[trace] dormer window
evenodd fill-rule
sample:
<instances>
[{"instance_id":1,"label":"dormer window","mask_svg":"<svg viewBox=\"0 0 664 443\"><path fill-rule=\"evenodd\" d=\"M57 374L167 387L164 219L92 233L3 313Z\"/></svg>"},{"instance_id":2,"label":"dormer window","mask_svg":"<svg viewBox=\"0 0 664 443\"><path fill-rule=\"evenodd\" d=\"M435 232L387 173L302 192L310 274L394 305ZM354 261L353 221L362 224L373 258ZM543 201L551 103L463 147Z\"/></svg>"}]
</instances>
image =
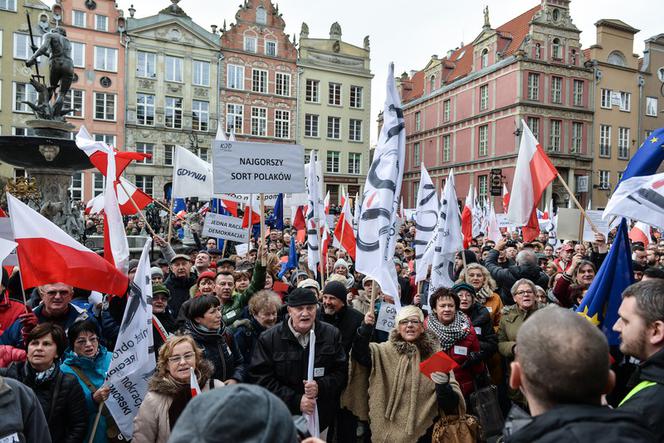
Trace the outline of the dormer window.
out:
<instances>
[{"instance_id":1,"label":"dormer window","mask_svg":"<svg viewBox=\"0 0 664 443\"><path fill-rule=\"evenodd\" d=\"M256 11L256 22L259 24L265 25L267 21L267 14L265 9L263 6L259 6Z\"/></svg>"},{"instance_id":2,"label":"dormer window","mask_svg":"<svg viewBox=\"0 0 664 443\"><path fill-rule=\"evenodd\" d=\"M481 55L481 68L484 68L488 66L488 48L487 50L486 48L482 50Z\"/></svg>"},{"instance_id":3,"label":"dormer window","mask_svg":"<svg viewBox=\"0 0 664 443\"><path fill-rule=\"evenodd\" d=\"M554 38L552 44L552 58L555 59L559 60L562 58L561 53L561 43L559 38Z\"/></svg>"}]
</instances>

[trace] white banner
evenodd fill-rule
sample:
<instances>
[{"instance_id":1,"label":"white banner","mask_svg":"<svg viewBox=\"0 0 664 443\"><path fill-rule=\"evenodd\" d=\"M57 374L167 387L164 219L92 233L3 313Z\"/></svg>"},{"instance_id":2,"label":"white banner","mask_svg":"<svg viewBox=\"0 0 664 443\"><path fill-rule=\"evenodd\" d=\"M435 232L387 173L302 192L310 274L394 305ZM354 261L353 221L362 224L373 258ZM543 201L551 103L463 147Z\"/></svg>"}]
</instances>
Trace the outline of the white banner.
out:
<instances>
[{"instance_id":1,"label":"white banner","mask_svg":"<svg viewBox=\"0 0 664 443\"><path fill-rule=\"evenodd\" d=\"M11 224L10 217L0 217L0 238L7 240L14 241L14 236ZM2 262L2 266L18 266L18 261L15 248Z\"/></svg>"},{"instance_id":2,"label":"white banner","mask_svg":"<svg viewBox=\"0 0 664 443\"><path fill-rule=\"evenodd\" d=\"M154 372L155 366L152 331L152 309L150 303L152 296L152 289L150 273L150 250L151 242L149 238L144 247L134 279L130 284L130 290L123 318L105 383L110 389L110 396L105 403L117 424L120 431L126 439L131 439L133 434L133 420L147 392L149 380Z\"/></svg>"},{"instance_id":3,"label":"white banner","mask_svg":"<svg viewBox=\"0 0 664 443\"><path fill-rule=\"evenodd\" d=\"M305 191L304 180L304 149L301 145L284 144L236 142L214 140L213 145L214 175L214 193L260 193L289 192L298 193Z\"/></svg>"},{"instance_id":4,"label":"white banner","mask_svg":"<svg viewBox=\"0 0 664 443\"><path fill-rule=\"evenodd\" d=\"M215 197L222 199L244 204L249 204L251 194L224 193L225 194L215 195ZM276 201L278 197L278 194L264 194L264 203L266 207L274 207ZM254 199L257 199L257 196L254 196Z\"/></svg>"},{"instance_id":5,"label":"white banner","mask_svg":"<svg viewBox=\"0 0 664 443\"><path fill-rule=\"evenodd\" d=\"M242 228L242 218L240 218L213 213L208 212L205 216L202 232L202 236L229 240L241 243L247 243L249 236L249 234L246 228Z\"/></svg>"},{"instance_id":6,"label":"white banner","mask_svg":"<svg viewBox=\"0 0 664 443\"><path fill-rule=\"evenodd\" d=\"M213 197L212 188L212 166L188 150L180 146L176 146L175 151L175 161L173 169L172 194L172 198L180 198L197 197L201 199L209 199Z\"/></svg>"}]
</instances>

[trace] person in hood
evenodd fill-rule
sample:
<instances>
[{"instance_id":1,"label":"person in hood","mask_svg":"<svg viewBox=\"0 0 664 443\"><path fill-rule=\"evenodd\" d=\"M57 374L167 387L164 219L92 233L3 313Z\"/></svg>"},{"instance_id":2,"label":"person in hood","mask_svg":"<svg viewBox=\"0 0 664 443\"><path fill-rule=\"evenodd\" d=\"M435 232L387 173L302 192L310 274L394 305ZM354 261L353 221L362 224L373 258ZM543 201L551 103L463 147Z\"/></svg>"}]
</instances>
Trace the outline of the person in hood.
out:
<instances>
[{"instance_id":1,"label":"person in hood","mask_svg":"<svg viewBox=\"0 0 664 443\"><path fill-rule=\"evenodd\" d=\"M656 279L632 284L622 294L623 300L618 312L620 317L612 329L621 333L620 352L640 360L640 364L627 385L631 390L620 403L618 410L634 412L645 419L648 427L655 435L658 441L664 441L664 410L662 406L664 402L664 280Z\"/></svg>"},{"instance_id":2,"label":"person in hood","mask_svg":"<svg viewBox=\"0 0 664 443\"><path fill-rule=\"evenodd\" d=\"M523 324L518 333L516 342L517 350L515 359L511 364L510 386L524 393L529 406L531 418L522 411L513 408L508 417L504 432L506 443L530 443L561 442L578 443L599 440L604 443L633 442L657 442L649 430L645 428L636 414L618 409L614 410L602 405L602 395L609 393L614 387L615 375L610 369L609 345L601 331L576 313L556 306L551 306L534 313L531 320Z\"/></svg>"}]
</instances>

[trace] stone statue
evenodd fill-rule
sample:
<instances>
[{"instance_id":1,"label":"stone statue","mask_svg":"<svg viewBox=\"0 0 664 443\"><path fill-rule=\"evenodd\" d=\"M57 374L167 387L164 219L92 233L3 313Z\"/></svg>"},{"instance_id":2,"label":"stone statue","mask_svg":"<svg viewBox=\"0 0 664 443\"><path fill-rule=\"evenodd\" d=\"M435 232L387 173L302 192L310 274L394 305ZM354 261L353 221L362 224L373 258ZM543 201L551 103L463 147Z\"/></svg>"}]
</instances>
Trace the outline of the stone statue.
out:
<instances>
[{"instance_id":1,"label":"stone statue","mask_svg":"<svg viewBox=\"0 0 664 443\"><path fill-rule=\"evenodd\" d=\"M38 118L50 120L64 120L63 116L72 111L64 109L65 98L71 86L74 75L74 65L71 56L71 44L67 38L65 29L59 26L44 35L42 46L38 48L32 48L35 52L31 58L26 61L26 67L36 64L38 56L45 55L49 56L49 86L46 92L43 85L36 86L34 79L30 81L39 92L39 100L36 107L39 111L34 106L30 106ZM50 99L58 88L54 104L50 107Z\"/></svg>"},{"instance_id":2,"label":"stone statue","mask_svg":"<svg viewBox=\"0 0 664 443\"><path fill-rule=\"evenodd\" d=\"M338 22L334 22L331 26L330 31L330 39L337 39L337 40L341 39L342 33L341 28Z\"/></svg>"},{"instance_id":3,"label":"stone statue","mask_svg":"<svg viewBox=\"0 0 664 443\"><path fill-rule=\"evenodd\" d=\"M486 5L483 11L484 15L484 23L483 27L486 28L490 28L489 13L489 9Z\"/></svg>"},{"instance_id":4,"label":"stone statue","mask_svg":"<svg viewBox=\"0 0 664 443\"><path fill-rule=\"evenodd\" d=\"M309 34L309 29L308 25L304 22L303 22L301 27L300 36L300 40L302 40L304 38L308 38Z\"/></svg>"},{"instance_id":5,"label":"stone statue","mask_svg":"<svg viewBox=\"0 0 664 443\"><path fill-rule=\"evenodd\" d=\"M370 36L368 35L364 37L364 40L363 45L365 50L369 51L370 49Z\"/></svg>"}]
</instances>

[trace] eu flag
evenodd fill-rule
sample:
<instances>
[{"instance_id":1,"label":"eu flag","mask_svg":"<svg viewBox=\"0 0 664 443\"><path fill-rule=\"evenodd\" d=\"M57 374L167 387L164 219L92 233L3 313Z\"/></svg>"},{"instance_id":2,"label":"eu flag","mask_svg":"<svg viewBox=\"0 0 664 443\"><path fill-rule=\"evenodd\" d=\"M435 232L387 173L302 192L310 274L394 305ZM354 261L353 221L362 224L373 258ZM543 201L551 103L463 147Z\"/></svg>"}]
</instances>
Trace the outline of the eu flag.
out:
<instances>
[{"instance_id":1,"label":"eu flag","mask_svg":"<svg viewBox=\"0 0 664 443\"><path fill-rule=\"evenodd\" d=\"M647 138L637 151L628 164L623 174L621 181L626 180L635 176L645 176L652 175L656 173L660 165L664 160L664 128L659 128L652 132Z\"/></svg>"},{"instance_id":2,"label":"eu flag","mask_svg":"<svg viewBox=\"0 0 664 443\"><path fill-rule=\"evenodd\" d=\"M289 249L288 261L283 263L280 271L277 278L281 279L287 271L291 269L297 269L298 265L298 257L295 245L295 237L291 236L290 244Z\"/></svg>"},{"instance_id":3,"label":"eu flag","mask_svg":"<svg viewBox=\"0 0 664 443\"><path fill-rule=\"evenodd\" d=\"M622 219L617 231L616 236L609 252L577 310L577 312L601 328L607 338L610 345L616 345L620 343L619 334L611 330L618 319L618 310L622 300L621 295L624 289L634 282L630 244L628 236L628 228L626 220Z\"/></svg>"},{"instance_id":4,"label":"eu flag","mask_svg":"<svg viewBox=\"0 0 664 443\"><path fill-rule=\"evenodd\" d=\"M265 223L273 229L282 230L284 229L283 214L283 193L279 193L276 201L272 215L270 215Z\"/></svg>"}]
</instances>

